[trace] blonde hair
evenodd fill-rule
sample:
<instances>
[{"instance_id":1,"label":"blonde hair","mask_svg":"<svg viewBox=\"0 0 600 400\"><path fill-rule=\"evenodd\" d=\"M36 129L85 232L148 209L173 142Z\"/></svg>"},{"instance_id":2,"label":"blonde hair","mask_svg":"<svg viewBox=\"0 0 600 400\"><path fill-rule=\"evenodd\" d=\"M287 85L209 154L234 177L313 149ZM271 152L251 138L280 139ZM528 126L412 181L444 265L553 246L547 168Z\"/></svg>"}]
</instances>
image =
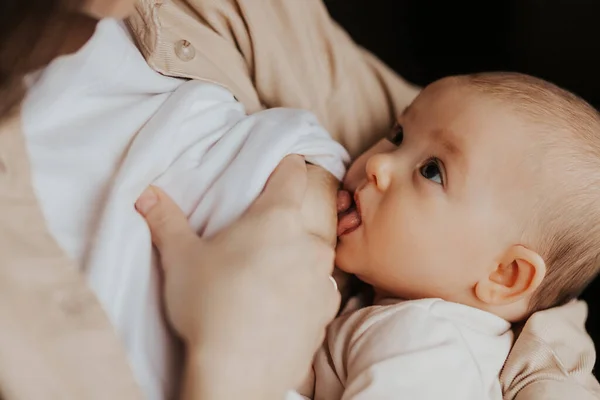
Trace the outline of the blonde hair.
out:
<instances>
[{"instance_id":1,"label":"blonde hair","mask_svg":"<svg viewBox=\"0 0 600 400\"><path fill-rule=\"evenodd\" d=\"M547 270L546 275L530 302L530 313L563 304L578 296L600 271L600 115L596 109L574 94L542 79L518 73L496 72L469 75L462 77L471 88L501 100L528 119L542 126L546 136L540 143L551 155L553 164L558 167L555 176L551 176L552 193L537 200L532 217L523 227L523 236L545 261Z\"/></svg>"}]
</instances>

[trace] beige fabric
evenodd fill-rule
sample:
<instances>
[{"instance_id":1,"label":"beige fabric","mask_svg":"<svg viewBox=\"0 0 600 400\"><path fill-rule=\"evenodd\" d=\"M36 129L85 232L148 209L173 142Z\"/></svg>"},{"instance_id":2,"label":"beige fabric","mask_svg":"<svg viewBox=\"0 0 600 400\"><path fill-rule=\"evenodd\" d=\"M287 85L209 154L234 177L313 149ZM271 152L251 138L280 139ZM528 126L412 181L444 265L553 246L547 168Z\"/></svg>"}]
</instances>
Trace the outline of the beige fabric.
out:
<instances>
[{"instance_id":1,"label":"beige fabric","mask_svg":"<svg viewBox=\"0 0 600 400\"><path fill-rule=\"evenodd\" d=\"M331 20L321 0L206 0L172 1L142 0L138 8L139 13L129 21L139 40L140 48L153 68L168 75L209 80L227 86L251 113L261 108L283 106L309 109L317 115L320 121L353 155L357 155L375 140L387 132L396 116L418 94L418 89L408 84L377 59L354 44L345 32ZM177 56L176 47L182 40L188 41L195 51L195 57L189 61L183 61ZM146 29L149 25L161 29Z\"/></svg>"},{"instance_id":2,"label":"beige fabric","mask_svg":"<svg viewBox=\"0 0 600 400\"><path fill-rule=\"evenodd\" d=\"M542 399L547 400L575 399L580 400L600 399L600 386L591 374L595 359L595 349L590 337L586 334L584 324L587 314L587 306L583 301L569 303L565 306L536 313L527 321L516 342L501 374L505 399L530 400Z\"/></svg>"},{"instance_id":3,"label":"beige fabric","mask_svg":"<svg viewBox=\"0 0 600 400\"><path fill-rule=\"evenodd\" d=\"M134 399L141 398L120 344L100 305L70 260L66 258L47 230L30 182L30 172L25 145L17 115L4 121L0 129L0 349L0 389L4 399L99 399Z\"/></svg>"},{"instance_id":4,"label":"beige fabric","mask_svg":"<svg viewBox=\"0 0 600 400\"><path fill-rule=\"evenodd\" d=\"M266 107L283 106L305 107L314 111L329 130L356 155L387 130L394 117L419 91L403 81L376 59L356 46L329 18L320 0L141 0L131 24L141 49L153 67L164 74L213 81L228 87L252 112ZM31 186L27 155L17 117L3 121L0 130L0 319L0 390L4 399L136 399L141 396L128 370L123 351L98 303L82 279L48 232ZM512 393L518 391L517 400L584 399L570 394L597 385L589 371L594 352L582 327L585 316L558 309L546 312L545 326L560 327L569 322L572 329L558 330L560 340L548 339L548 330L537 330L528 325L517 343L503 375L505 387ZM188 40L196 51L192 60L184 61L176 56L176 43ZM560 365L575 365L564 360L586 359L572 374L565 374ZM556 347L557 343L584 344L579 348ZM530 384L519 391L514 385L528 383L527 377L533 377ZM527 369L528 364L544 374Z\"/></svg>"}]
</instances>

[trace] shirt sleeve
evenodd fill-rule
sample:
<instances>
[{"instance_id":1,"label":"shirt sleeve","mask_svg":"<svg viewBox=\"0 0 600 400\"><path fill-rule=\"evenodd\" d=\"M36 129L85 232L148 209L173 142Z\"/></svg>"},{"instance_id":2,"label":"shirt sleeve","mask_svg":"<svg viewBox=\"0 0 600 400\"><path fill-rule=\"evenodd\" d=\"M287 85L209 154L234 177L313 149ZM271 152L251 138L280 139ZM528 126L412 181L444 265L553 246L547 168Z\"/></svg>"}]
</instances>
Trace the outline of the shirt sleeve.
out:
<instances>
[{"instance_id":1,"label":"shirt sleeve","mask_svg":"<svg viewBox=\"0 0 600 400\"><path fill-rule=\"evenodd\" d=\"M348 347L347 374L342 400L383 399L398 399L425 400L454 398L464 400L480 400L484 397L479 370L459 331L451 322L432 315L419 307L407 307L371 316L362 327L355 331Z\"/></svg>"}]
</instances>

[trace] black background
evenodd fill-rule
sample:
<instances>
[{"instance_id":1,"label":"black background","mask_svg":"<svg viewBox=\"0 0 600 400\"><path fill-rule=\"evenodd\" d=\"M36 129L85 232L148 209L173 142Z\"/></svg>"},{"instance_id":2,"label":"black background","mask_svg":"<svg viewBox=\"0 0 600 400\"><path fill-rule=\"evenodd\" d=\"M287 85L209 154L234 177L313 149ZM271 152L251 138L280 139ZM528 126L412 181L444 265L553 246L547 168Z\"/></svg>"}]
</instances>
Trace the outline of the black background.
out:
<instances>
[{"instance_id":1,"label":"black background","mask_svg":"<svg viewBox=\"0 0 600 400\"><path fill-rule=\"evenodd\" d=\"M405 78L420 85L425 85L441 77L454 74L494 70L517 71L534 75L549 80L581 96L596 107L600 108L600 0L496 0L480 1L384 0L325 0L331 14L352 36L357 42L373 52ZM591 307L587 327L597 347L600 343L600 280L597 279L582 296Z\"/></svg>"}]
</instances>

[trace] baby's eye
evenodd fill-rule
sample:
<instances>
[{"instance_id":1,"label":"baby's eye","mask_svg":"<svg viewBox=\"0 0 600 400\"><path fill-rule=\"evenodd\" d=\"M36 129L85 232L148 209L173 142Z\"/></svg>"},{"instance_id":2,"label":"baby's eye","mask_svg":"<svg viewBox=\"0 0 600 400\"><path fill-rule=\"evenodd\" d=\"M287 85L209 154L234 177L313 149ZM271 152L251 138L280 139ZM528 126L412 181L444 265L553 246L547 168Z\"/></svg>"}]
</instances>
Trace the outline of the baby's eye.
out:
<instances>
[{"instance_id":1,"label":"baby's eye","mask_svg":"<svg viewBox=\"0 0 600 400\"><path fill-rule=\"evenodd\" d=\"M421 165L420 171L421 175L427 179L439 184L443 184L443 180L441 162L438 158L432 158L426 162L422 167Z\"/></svg>"},{"instance_id":2,"label":"baby's eye","mask_svg":"<svg viewBox=\"0 0 600 400\"><path fill-rule=\"evenodd\" d=\"M387 137L388 140L395 145L398 146L402 143L403 139L403 129L401 125L397 123L396 123Z\"/></svg>"}]
</instances>

